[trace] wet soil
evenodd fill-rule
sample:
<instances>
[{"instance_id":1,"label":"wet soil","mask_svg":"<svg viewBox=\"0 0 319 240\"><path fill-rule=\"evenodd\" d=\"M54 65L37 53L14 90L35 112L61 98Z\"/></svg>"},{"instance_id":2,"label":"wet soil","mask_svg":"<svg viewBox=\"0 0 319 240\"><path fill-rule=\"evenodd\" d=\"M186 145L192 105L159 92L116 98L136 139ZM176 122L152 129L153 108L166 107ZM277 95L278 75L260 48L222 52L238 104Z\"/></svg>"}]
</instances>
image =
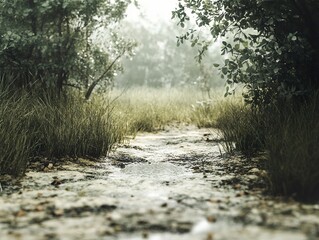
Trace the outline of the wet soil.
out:
<instances>
[{"instance_id":1,"label":"wet soil","mask_svg":"<svg viewBox=\"0 0 319 240\"><path fill-rule=\"evenodd\" d=\"M15 239L121 239L135 239L169 240L180 239L190 240L243 239L319 239L319 204L302 204L289 199L273 197L266 193L267 173L262 168L265 161L262 157L248 160L239 156L227 156L222 152L219 137L214 129L198 129L194 127L184 127L182 128L171 128L161 132L140 134L128 144L124 144L106 158L96 162L84 159L73 161L61 161L44 159L33 163L23 179L13 184L4 178L0 180L1 185L0 200L0 239L8 240Z\"/></svg>"}]
</instances>

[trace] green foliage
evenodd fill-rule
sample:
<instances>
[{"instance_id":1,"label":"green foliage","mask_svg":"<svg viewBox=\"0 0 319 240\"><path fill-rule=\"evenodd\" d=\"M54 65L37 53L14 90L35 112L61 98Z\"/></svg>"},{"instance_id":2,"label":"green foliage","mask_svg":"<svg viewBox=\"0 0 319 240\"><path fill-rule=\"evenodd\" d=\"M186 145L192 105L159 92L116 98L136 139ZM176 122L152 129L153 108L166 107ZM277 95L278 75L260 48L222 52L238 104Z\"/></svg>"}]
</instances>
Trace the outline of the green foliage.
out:
<instances>
[{"instance_id":1,"label":"green foliage","mask_svg":"<svg viewBox=\"0 0 319 240\"><path fill-rule=\"evenodd\" d=\"M19 175L24 172L30 158L41 156L50 158L73 157L93 157L97 158L106 155L117 143L122 142L127 131L124 121L118 117L115 118L111 106L104 100L94 99L89 102L84 101L78 96L70 96L68 100L45 98L40 99L26 93L15 94L13 97L8 97L12 94L2 92L0 98L0 139L1 143L0 150L0 174L6 174Z\"/></svg>"},{"instance_id":2,"label":"green foliage","mask_svg":"<svg viewBox=\"0 0 319 240\"><path fill-rule=\"evenodd\" d=\"M37 88L42 91L53 88L58 94L67 86L71 86L85 90L88 90L90 86L95 86L103 82L111 82L117 67L113 62L132 48L132 44L116 36L112 29L115 23L122 19L130 0L112 1L92 0L88 1L76 0L48 0L42 1L34 0L24 1L20 0L14 1L5 0L0 2L0 61L1 75L10 76L6 81L13 88L25 87L29 89ZM96 43L95 39L102 28L104 32L104 39L108 44L107 48Z\"/></svg>"},{"instance_id":3,"label":"green foliage","mask_svg":"<svg viewBox=\"0 0 319 240\"><path fill-rule=\"evenodd\" d=\"M179 24L183 27L193 15L196 19L196 24L201 28L205 28L215 41L222 37L221 51L226 57L224 65L219 67L222 76L229 85L244 83L248 90L245 96L247 101L261 106L267 104L276 102L278 99L304 95L314 89L318 89L319 47L319 19L317 13L319 9L319 2L314 0L299 1L284 1L262 0L258 1L246 0L235 1L231 0L210 0L206 1L180 0L178 8L173 12L173 16L179 19ZM199 54L199 60L211 42L210 38L208 42L199 35L200 31L192 28L179 38L178 42L182 43L186 40L192 41L194 45L200 45L203 49Z\"/></svg>"}]
</instances>

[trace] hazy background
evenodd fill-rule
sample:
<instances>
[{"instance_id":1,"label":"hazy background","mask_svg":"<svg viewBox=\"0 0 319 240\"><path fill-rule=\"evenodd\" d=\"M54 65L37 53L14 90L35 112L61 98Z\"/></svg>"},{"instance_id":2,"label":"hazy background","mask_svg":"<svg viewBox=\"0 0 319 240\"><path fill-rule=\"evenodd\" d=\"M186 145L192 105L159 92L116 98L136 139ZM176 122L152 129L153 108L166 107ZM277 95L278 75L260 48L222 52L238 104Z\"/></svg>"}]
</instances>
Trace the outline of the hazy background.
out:
<instances>
[{"instance_id":1,"label":"hazy background","mask_svg":"<svg viewBox=\"0 0 319 240\"><path fill-rule=\"evenodd\" d=\"M122 60L123 68L123 74L119 74L114 82L117 87L146 86L151 87L172 87L190 85L200 88L215 87L219 87L225 85L216 72L218 71L212 67L212 63L221 62L221 56L218 47L212 46L208 53L201 64L197 63L194 58L197 54L198 49L191 47L189 43L177 47L176 41L176 37L182 33L181 27L177 26L177 22L171 19L172 15L171 13L177 5L179 1L171 0L163 0L159 1L153 0L140 0L138 7L131 5L127 11L127 17L121 24L120 31L122 35L136 41L137 46L134 52L134 56L129 59Z\"/></svg>"}]
</instances>

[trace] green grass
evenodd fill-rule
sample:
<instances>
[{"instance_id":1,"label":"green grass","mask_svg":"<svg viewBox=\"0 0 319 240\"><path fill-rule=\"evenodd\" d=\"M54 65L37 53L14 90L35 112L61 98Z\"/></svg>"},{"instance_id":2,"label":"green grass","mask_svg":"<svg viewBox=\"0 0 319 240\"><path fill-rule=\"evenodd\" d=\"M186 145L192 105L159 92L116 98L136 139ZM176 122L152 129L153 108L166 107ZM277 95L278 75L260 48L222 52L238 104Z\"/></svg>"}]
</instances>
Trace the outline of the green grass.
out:
<instances>
[{"instance_id":1,"label":"green grass","mask_svg":"<svg viewBox=\"0 0 319 240\"><path fill-rule=\"evenodd\" d=\"M264 148L265 140L265 133L266 129L263 115L257 111L239 101L235 102L224 103L223 107L218 116L216 122L216 127L220 130L225 141L225 147L226 151L230 152L234 152L236 150L241 152L247 156L252 156L257 153Z\"/></svg>"},{"instance_id":2,"label":"green grass","mask_svg":"<svg viewBox=\"0 0 319 240\"><path fill-rule=\"evenodd\" d=\"M25 170L30 156L32 151L34 150L35 144L31 142L32 136L28 128L30 123L29 119L33 112L26 109L26 98L18 98L20 99L9 98L5 93L1 93L0 96L0 167L0 175L8 173L14 175L18 175Z\"/></svg>"},{"instance_id":3,"label":"green grass","mask_svg":"<svg viewBox=\"0 0 319 240\"><path fill-rule=\"evenodd\" d=\"M41 156L50 158L73 157L93 157L97 158L105 155L118 143L123 141L127 132L125 121L119 118L115 118L113 112L113 107L104 100L97 99L87 102L76 96L70 97L66 100L58 100L34 98L30 95L26 94L20 94L20 96L8 97L8 94L2 93L0 104L0 139L1 143L0 150L0 174L9 174L17 176L24 172L30 158L37 156Z\"/></svg>"},{"instance_id":4,"label":"green grass","mask_svg":"<svg viewBox=\"0 0 319 240\"><path fill-rule=\"evenodd\" d=\"M266 148L268 152L268 168L270 176L271 185L271 189L274 193L283 195L294 196L299 199L306 200L319 199L319 110L319 96L316 95L307 103L296 109L288 108L277 110L276 115L281 117L280 121L276 121L268 136Z\"/></svg>"}]
</instances>

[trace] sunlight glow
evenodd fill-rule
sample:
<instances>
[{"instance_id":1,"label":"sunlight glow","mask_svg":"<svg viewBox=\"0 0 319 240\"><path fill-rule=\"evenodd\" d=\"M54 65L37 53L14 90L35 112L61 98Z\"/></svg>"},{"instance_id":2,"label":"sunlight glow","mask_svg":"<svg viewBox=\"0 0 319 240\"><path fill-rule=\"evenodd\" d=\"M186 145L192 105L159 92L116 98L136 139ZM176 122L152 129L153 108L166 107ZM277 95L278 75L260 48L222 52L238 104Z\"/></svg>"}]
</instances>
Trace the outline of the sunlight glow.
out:
<instances>
[{"instance_id":1,"label":"sunlight glow","mask_svg":"<svg viewBox=\"0 0 319 240\"><path fill-rule=\"evenodd\" d=\"M160 22L166 22L170 21L172 14L171 12L174 10L177 5L177 0L140 0L138 1L139 5L139 9L132 5L128 7L127 14L127 19L130 21L138 21L138 19L142 17L153 23Z\"/></svg>"}]
</instances>

